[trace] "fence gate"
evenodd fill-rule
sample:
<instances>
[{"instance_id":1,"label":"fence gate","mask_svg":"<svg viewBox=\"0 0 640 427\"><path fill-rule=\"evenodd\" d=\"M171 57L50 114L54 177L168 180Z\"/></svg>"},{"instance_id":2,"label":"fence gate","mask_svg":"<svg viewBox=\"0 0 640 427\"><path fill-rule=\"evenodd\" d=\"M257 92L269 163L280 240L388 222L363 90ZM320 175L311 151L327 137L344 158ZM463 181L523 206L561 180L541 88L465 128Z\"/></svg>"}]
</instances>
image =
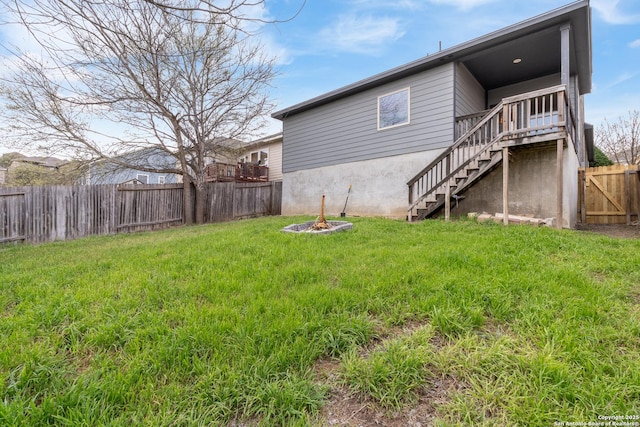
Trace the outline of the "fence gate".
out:
<instances>
[{"instance_id":1,"label":"fence gate","mask_svg":"<svg viewBox=\"0 0 640 427\"><path fill-rule=\"evenodd\" d=\"M24 192L14 192L12 193L0 194L0 243L24 240L26 239L26 197Z\"/></svg>"},{"instance_id":2,"label":"fence gate","mask_svg":"<svg viewBox=\"0 0 640 427\"><path fill-rule=\"evenodd\" d=\"M633 221L638 221L640 209L640 178L637 165L615 165L595 168L580 168L580 181L583 185L581 205L582 214L582 220L588 224L629 224Z\"/></svg>"}]
</instances>

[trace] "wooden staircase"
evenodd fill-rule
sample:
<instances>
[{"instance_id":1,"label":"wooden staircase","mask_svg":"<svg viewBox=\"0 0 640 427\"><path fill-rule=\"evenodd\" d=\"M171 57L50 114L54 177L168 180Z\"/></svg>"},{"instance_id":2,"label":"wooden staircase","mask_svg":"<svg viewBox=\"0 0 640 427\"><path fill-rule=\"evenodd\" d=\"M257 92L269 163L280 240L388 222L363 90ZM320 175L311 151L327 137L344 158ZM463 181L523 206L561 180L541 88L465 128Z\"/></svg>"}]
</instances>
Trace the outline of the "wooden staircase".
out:
<instances>
[{"instance_id":1,"label":"wooden staircase","mask_svg":"<svg viewBox=\"0 0 640 427\"><path fill-rule=\"evenodd\" d=\"M568 99L566 86L560 85L503 99L500 103L484 114L478 114L463 118L457 127L462 134L452 145L408 182L409 194L407 217L409 221L420 220L430 217L452 200L457 200L462 197L462 193L476 183L503 161L503 149L511 146L537 143L563 139L574 145L577 153L575 120Z\"/></svg>"},{"instance_id":2,"label":"wooden staircase","mask_svg":"<svg viewBox=\"0 0 640 427\"><path fill-rule=\"evenodd\" d=\"M447 199L457 200L465 190L477 182L490 171L502 162L502 121L503 105L501 103L489 111L448 149L407 183L409 187L409 200L408 217L409 221L422 220L429 217L445 206Z\"/></svg>"}]
</instances>

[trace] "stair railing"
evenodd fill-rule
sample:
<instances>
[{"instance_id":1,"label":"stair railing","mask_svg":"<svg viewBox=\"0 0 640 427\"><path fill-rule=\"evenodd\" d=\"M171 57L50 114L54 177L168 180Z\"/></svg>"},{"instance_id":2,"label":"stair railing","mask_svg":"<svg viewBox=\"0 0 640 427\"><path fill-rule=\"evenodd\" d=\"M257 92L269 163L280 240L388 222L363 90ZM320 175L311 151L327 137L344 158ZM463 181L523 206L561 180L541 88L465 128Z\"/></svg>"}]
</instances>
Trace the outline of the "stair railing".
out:
<instances>
[{"instance_id":1,"label":"stair railing","mask_svg":"<svg viewBox=\"0 0 640 427\"><path fill-rule=\"evenodd\" d=\"M417 205L450 180L463 169L483 153L488 146L502 133L502 122L503 106L502 101L492 109L479 121L438 157L407 183L409 190L409 207L407 211L411 212Z\"/></svg>"},{"instance_id":2,"label":"stair railing","mask_svg":"<svg viewBox=\"0 0 640 427\"><path fill-rule=\"evenodd\" d=\"M409 190L409 203L408 212L411 219L413 209L437 190L447 185L465 168L500 140L533 137L566 130L575 145L575 119L569 102L565 84L552 87L506 98L486 113L482 119L472 118L475 123L470 129L458 138L454 144L445 151L407 183Z\"/></svg>"}]
</instances>

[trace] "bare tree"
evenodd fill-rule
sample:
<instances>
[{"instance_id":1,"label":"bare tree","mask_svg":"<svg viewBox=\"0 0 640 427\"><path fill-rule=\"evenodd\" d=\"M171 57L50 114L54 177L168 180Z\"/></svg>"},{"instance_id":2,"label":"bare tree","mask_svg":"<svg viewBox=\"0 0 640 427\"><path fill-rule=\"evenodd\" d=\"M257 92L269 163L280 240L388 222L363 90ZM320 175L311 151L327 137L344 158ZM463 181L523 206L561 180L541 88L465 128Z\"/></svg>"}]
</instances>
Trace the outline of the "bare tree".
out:
<instances>
[{"instance_id":1,"label":"bare tree","mask_svg":"<svg viewBox=\"0 0 640 427\"><path fill-rule=\"evenodd\" d=\"M633 164L640 164L640 112L636 110L629 111L627 118L619 117L617 121L610 123L605 119L604 123L597 128L596 135L596 144L612 159L618 163Z\"/></svg>"},{"instance_id":2,"label":"bare tree","mask_svg":"<svg viewBox=\"0 0 640 427\"><path fill-rule=\"evenodd\" d=\"M274 76L274 62L243 28L243 8L262 3L262 1L228 0L224 8L216 7L213 1L199 0L2 0L13 15L37 40L46 55L38 56L16 50L14 58L16 71L3 79L0 89L6 103L5 118L11 125L11 137L17 145L24 146L25 142L83 158L106 159L117 164L127 158L118 154L152 146L175 157L175 165L159 169L152 165L132 165L145 171L182 174L184 183L186 223L190 223L190 182L196 187L196 222L202 223L205 192L205 170L208 157L236 148L231 143L254 135L259 131L272 107L266 94L270 82Z\"/></svg>"}]
</instances>

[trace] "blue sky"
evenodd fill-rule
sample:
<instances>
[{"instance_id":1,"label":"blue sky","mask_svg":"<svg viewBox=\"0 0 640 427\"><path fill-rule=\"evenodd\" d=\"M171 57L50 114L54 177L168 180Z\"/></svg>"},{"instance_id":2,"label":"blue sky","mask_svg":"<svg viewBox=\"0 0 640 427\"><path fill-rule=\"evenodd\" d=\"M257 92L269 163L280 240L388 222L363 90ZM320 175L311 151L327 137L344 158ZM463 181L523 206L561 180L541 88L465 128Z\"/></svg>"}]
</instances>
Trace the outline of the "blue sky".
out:
<instances>
[{"instance_id":1,"label":"blue sky","mask_svg":"<svg viewBox=\"0 0 640 427\"><path fill-rule=\"evenodd\" d=\"M268 49L279 56L280 75L274 83L273 96L278 110L438 51L440 41L443 48L448 48L488 33L571 3L560 0L308 0L298 16L290 22L264 26L261 36ZM593 51L593 90L585 99L587 121L597 126L606 118L612 121L634 109L640 110L640 0L591 0ZM302 5L302 0L266 0L266 16L278 19L290 17ZM280 122L271 122L270 130L279 131Z\"/></svg>"},{"instance_id":2,"label":"blue sky","mask_svg":"<svg viewBox=\"0 0 640 427\"><path fill-rule=\"evenodd\" d=\"M272 95L277 110L287 107L438 51L440 41L445 49L565 5L572 2L563 0L307 0L302 9L303 0L266 0L263 9L250 14L270 20L285 20L300 12L292 21L260 26L257 34L268 53L278 56L279 75L273 83ZM587 121L597 126L606 118L611 122L633 110L640 110L640 0L591 0L592 11L593 65L593 90L585 99ZM265 134L281 131L281 122L271 118ZM10 151L0 139L0 153ZM11 39L20 39L19 34L11 34Z\"/></svg>"}]
</instances>

